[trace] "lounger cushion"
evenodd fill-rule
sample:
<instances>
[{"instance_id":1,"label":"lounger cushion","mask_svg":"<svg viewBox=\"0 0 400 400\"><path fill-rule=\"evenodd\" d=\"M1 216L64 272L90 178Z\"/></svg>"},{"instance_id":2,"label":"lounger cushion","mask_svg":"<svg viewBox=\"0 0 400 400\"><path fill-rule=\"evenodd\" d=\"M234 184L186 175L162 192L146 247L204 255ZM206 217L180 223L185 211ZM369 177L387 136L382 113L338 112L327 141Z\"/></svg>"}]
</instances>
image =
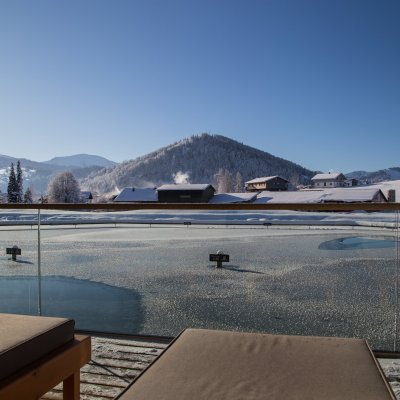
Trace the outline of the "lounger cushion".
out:
<instances>
[{"instance_id":1,"label":"lounger cushion","mask_svg":"<svg viewBox=\"0 0 400 400\"><path fill-rule=\"evenodd\" d=\"M8 314L0 314L0 380L4 379L54 350L72 340L74 336L74 321L64 318L42 317Z\"/></svg>"},{"instance_id":2,"label":"lounger cushion","mask_svg":"<svg viewBox=\"0 0 400 400\"><path fill-rule=\"evenodd\" d=\"M189 329L183 332L133 384L120 398L124 400L201 400L237 400L241 399L252 400L276 399L285 400L373 400L394 400L395 398L384 377L366 341L353 339L274 335Z\"/></svg>"}]
</instances>

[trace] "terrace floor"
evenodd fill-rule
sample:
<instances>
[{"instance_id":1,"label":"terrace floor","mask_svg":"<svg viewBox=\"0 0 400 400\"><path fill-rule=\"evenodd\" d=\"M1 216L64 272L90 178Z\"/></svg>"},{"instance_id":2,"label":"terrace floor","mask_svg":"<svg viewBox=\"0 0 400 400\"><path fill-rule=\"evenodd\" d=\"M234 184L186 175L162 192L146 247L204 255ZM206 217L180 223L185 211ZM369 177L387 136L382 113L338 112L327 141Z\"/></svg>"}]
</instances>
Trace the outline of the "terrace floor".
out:
<instances>
[{"instance_id":1,"label":"terrace floor","mask_svg":"<svg viewBox=\"0 0 400 400\"><path fill-rule=\"evenodd\" d=\"M92 361L81 369L81 400L108 400L113 399L122 392L125 387L129 385L140 372L145 368L165 349L168 344L168 340L145 339L114 338L99 336L92 336ZM400 359L378 358L379 361L390 384L395 392L397 399L400 399ZM62 399L62 386L58 385L55 389L44 396L41 400L58 400Z\"/></svg>"},{"instance_id":2,"label":"terrace floor","mask_svg":"<svg viewBox=\"0 0 400 400\"><path fill-rule=\"evenodd\" d=\"M137 340L92 336L92 358L89 364L85 365L81 370L81 400L108 400L113 399L122 392L125 387L145 368L161 353L168 343L166 340L162 342L154 340ZM53 390L42 397L42 400L62 400L62 386L60 385Z\"/></svg>"}]
</instances>

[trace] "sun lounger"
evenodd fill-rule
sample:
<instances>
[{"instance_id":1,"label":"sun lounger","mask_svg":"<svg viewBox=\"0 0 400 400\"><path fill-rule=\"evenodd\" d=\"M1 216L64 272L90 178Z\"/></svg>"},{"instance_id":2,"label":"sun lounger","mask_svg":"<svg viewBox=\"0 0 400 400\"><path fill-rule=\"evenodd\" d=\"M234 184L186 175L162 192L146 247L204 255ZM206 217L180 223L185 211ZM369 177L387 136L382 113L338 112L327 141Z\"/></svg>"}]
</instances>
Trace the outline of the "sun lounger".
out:
<instances>
[{"instance_id":1,"label":"sun lounger","mask_svg":"<svg viewBox=\"0 0 400 400\"><path fill-rule=\"evenodd\" d=\"M357 339L314 337L275 335L188 329L179 335L172 343L133 383L118 399L123 400L244 400L303 400L395 400L395 397L366 341Z\"/></svg>"},{"instance_id":2,"label":"sun lounger","mask_svg":"<svg viewBox=\"0 0 400 400\"><path fill-rule=\"evenodd\" d=\"M80 368L91 359L91 337L74 335L74 321L62 318L39 317L8 314L0 314L0 400L24 400L37 399L63 381L63 400L79 400Z\"/></svg>"}]
</instances>

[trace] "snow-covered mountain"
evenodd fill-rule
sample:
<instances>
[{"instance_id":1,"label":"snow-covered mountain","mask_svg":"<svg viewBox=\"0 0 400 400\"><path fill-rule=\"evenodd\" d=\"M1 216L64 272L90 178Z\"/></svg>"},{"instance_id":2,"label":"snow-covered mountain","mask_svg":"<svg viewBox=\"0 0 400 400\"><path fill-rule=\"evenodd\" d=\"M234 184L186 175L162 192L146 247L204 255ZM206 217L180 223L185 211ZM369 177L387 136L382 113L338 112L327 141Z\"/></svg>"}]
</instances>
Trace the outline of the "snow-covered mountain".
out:
<instances>
[{"instance_id":1,"label":"snow-covered mountain","mask_svg":"<svg viewBox=\"0 0 400 400\"><path fill-rule=\"evenodd\" d=\"M297 164L272 155L266 152L248 146L223 136L203 134L190 137L133 160L117 164L102 157L83 154L64 157L57 157L45 162L39 162L26 159L0 155L0 191L6 192L11 163L15 164L20 160L24 176L24 189L31 187L37 195L45 193L49 182L52 177L61 171L70 170L79 181L83 190L92 190L101 194L115 192L127 186L144 187L150 187L172 182L211 183L217 186L222 173L237 184L241 181L242 187L244 182L256 177L278 175L290 181L293 186L300 184L309 184L311 178L316 172L304 168ZM353 177L359 179L361 184L372 184L387 181L400 181L400 166L374 172L358 171L344 174L349 178Z\"/></svg>"},{"instance_id":2,"label":"snow-covered mountain","mask_svg":"<svg viewBox=\"0 0 400 400\"><path fill-rule=\"evenodd\" d=\"M82 168L94 166L105 167L109 167L115 165L116 163L103 157L95 155L83 154L77 154L77 155L58 157L53 158L49 161L45 161L44 163L54 165L60 166L75 167L80 167Z\"/></svg>"},{"instance_id":3,"label":"snow-covered mountain","mask_svg":"<svg viewBox=\"0 0 400 400\"><path fill-rule=\"evenodd\" d=\"M359 180L360 184L371 184L386 181L400 180L400 167L394 167L385 169L372 172L362 171L356 171L344 174L348 178L355 178Z\"/></svg>"},{"instance_id":4,"label":"snow-covered mountain","mask_svg":"<svg viewBox=\"0 0 400 400\"><path fill-rule=\"evenodd\" d=\"M109 193L127 186L144 187L157 186L183 179L192 183L211 183L215 185L219 175L227 171L232 179L244 182L257 177L278 175L288 180L294 185L301 183L309 183L314 172L304 168L292 162L274 156L266 152L256 149L220 135L201 134L185 139L162 148L147 155L131 160L92 174L81 182L81 187L87 190L96 191L100 193Z\"/></svg>"},{"instance_id":5,"label":"snow-covered mountain","mask_svg":"<svg viewBox=\"0 0 400 400\"><path fill-rule=\"evenodd\" d=\"M29 187L33 189L34 193L38 195L45 193L50 180L53 176L62 171L69 170L73 172L74 176L78 179L84 178L91 173L103 169L103 166L94 164L90 164L84 167L80 166L64 165L60 165L44 162L39 162L21 158L17 158L4 155L0 155L0 192L7 192L8 179L9 177L11 162L16 167L18 160L21 162L21 166L23 173L23 186L25 191ZM97 156L89 156L88 160L92 157L92 159L97 160ZM74 160L74 155L70 157Z\"/></svg>"}]
</instances>

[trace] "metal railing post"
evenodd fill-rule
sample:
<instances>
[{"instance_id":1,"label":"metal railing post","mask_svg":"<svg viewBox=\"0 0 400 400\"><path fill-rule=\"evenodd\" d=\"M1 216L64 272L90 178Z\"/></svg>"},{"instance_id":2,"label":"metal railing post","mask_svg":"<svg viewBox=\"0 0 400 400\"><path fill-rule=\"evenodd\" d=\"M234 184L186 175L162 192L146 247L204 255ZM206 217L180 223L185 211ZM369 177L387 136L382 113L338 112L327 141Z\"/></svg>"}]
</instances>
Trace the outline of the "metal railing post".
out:
<instances>
[{"instance_id":1,"label":"metal railing post","mask_svg":"<svg viewBox=\"0 0 400 400\"><path fill-rule=\"evenodd\" d=\"M38 208L38 313L40 317L42 314L42 301L41 297L42 293L41 284L41 238L40 233L41 233L40 229L41 219L40 208Z\"/></svg>"},{"instance_id":2,"label":"metal railing post","mask_svg":"<svg viewBox=\"0 0 400 400\"><path fill-rule=\"evenodd\" d=\"M399 305L399 273L400 261L399 256L400 258L399 239L400 239L399 234L399 211L396 211L396 217L395 221L396 225L396 262L395 267L396 265L395 272L396 276L395 277L395 305L394 328L394 352L397 352L398 330Z\"/></svg>"}]
</instances>

